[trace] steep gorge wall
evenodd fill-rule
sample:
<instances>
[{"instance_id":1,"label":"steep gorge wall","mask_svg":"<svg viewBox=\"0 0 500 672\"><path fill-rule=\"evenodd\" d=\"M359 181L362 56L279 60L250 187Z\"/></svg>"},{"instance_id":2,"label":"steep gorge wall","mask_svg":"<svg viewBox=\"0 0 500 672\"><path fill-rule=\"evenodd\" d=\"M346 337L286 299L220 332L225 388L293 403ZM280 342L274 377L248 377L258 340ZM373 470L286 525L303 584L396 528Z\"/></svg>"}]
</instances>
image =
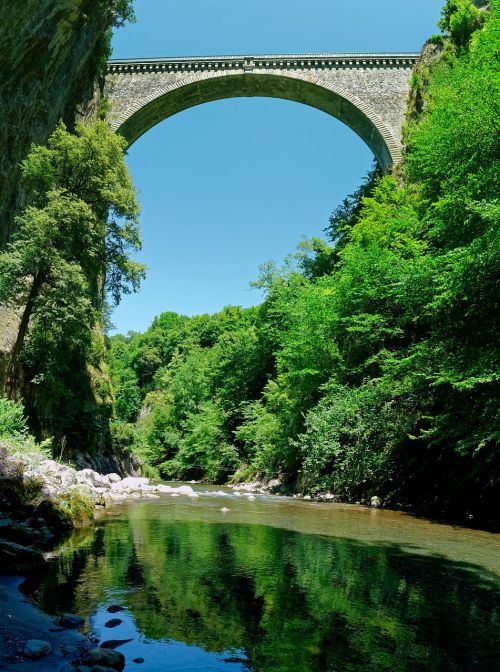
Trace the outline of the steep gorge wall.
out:
<instances>
[{"instance_id":1,"label":"steep gorge wall","mask_svg":"<svg viewBox=\"0 0 500 672\"><path fill-rule=\"evenodd\" d=\"M123 20L127 12L128 0L0 0L0 61L2 74L0 84L0 248L5 246L13 230L15 216L30 199L21 182L20 166L33 144L44 144L61 118L71 130L76 120L96 118L99 113L100 95L109 48L112 27ZM68 451L80 456L82 464L124 473L129 470L128 457L108 455L108 422L111 411L110 385L105 367L95 368L84 362L76 362L74 380L65 382L68 387L62 403L46 396L40 386L18 380L19 395L23 397L32 429L39 437L54 436L57 442L68 440ZM19 321L19 309L0 305L0 370L14 342ZM102 334L96 334L96 345L103 350Z\"/></svg>"},{"instance_id":2,"label":"steep gorge wall","mask_svg":"<svg viewBox=\"0 0 500 672\"><path fill-rule=\"evenodd\" d=\"M4 246L12 229L15 212L28 199L20 184L20 162L26 157L32 143L44 143L61 118L71 128L79 112L85 116L95 114L94 91L108 53L109 31L114 19L113 2L100 0L0 0L0 59L2 73L0 86L0 246Z\"/></svg>"}]
</instances>

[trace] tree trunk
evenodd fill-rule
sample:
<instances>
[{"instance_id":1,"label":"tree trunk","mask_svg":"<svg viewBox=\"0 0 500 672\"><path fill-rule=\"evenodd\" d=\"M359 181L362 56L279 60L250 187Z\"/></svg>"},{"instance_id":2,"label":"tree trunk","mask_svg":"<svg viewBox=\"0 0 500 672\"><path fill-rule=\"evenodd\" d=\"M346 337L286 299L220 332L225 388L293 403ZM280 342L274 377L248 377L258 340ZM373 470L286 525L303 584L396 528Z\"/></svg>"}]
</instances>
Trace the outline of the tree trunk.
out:
<instances>
[{"instance_id":1,"label":"tree trunk","mask_svg":"<svg viewBox=\"0 0 500 672\"><path fill-rule=\"evenodd\" d=\"M23 349L26 336L28 331L30 319L33 311L34 303L44 282L45 276L42 272L38 272L34 276L33 280L26 303L22 316L15 343L9 357L9 362L7 367L6 384L6 391L9 398L15 398L18 387L19 379L19 358Z\"/></svg>"}]
</instances>

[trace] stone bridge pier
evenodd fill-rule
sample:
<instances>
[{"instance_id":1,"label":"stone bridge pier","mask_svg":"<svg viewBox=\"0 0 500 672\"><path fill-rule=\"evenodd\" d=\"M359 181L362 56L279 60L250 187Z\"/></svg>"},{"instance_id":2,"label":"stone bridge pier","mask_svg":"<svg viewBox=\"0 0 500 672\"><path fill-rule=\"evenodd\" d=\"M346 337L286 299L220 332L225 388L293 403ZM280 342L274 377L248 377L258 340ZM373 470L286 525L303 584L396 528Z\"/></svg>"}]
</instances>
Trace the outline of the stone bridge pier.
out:
<instances>
[{"instance_id":1,"label":"stone bridge pier","mask_svg":"<svg viewBox=\"0 0 500 672\"><path fill-rule=\"evenodd\" d=\"M401 160L401 136L412 69L418 58L418 54L410 53L392 54L324 54L179 58L165 58L125 60L116 60L108 62L105 93L110 103L108 118L111 127L126 138L130 145L149 129L170 116L197 105L221 99L259 96L286 99L311 106L330 114L344 123L360 136L372 151L385 172Z\"/></svg>"}]
</instances>

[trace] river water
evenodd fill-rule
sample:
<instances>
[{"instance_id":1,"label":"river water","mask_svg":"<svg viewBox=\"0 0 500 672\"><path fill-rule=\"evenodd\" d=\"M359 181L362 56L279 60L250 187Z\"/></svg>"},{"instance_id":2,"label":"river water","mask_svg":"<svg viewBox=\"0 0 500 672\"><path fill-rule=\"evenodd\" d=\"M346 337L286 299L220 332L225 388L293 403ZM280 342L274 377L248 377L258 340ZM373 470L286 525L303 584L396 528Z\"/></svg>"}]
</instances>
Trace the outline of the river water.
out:
<instances>
[{"instance_id":1,"label":"river water","mask_svg":"<svg viewBox=\"0 0 500 672\"><path fill-rule=\"evenodd\" d=\"M500 671L500 535L438 524L402 513L257 495L254 501L228 490L194 486L200 493L199 499L165 496L159 499L117 504L92 529L77 532L63 544L35 598L49 613L73 612L88 618L89 627L101 640L132 640L118 647L127 658L127 668L145 672L245 671L264 672ZM107 610L113 604L124 608L115 614Z\"/></svg>"}]
</instances>

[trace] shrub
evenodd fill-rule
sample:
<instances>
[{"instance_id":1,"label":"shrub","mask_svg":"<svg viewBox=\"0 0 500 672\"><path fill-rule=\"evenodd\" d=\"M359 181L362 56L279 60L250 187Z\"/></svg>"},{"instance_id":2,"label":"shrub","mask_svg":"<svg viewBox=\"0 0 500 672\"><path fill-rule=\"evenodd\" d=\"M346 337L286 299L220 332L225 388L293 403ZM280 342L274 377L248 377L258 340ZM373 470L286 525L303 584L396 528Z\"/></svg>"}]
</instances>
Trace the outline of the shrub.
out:
<instances>
[{"instance_id":1,"label":"shrub","mask_svg":"<svg viewBox=\"0 0 500 672\"><path fill-rule=\"evenodd\" d=\"M10 440L17 440L26 438L28 434L27 423L24 411L24 407L21 401L13 401L4 397L0 397L0 438Z\"/></svg>"}]
</instances>

